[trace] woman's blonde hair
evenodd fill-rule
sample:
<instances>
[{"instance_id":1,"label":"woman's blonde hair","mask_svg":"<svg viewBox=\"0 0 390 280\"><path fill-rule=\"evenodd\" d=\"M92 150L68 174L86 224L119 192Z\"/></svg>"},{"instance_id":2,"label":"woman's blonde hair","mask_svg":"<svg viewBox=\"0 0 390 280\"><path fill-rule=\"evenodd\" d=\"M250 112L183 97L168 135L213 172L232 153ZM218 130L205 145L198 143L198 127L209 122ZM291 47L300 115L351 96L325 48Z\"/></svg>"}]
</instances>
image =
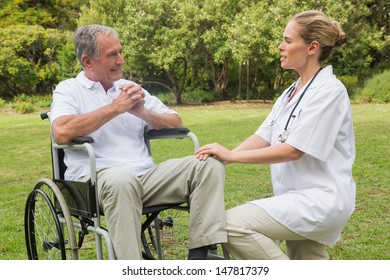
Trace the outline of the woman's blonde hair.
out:
<instances>
[{"instance_id":1,"label":"woman's blonde hair","mask_svg":"<svg viewBox=\"0 0 390 280\"><path fill-rule=\"evenodd\" d=\"M320 62L321 62L331 57L338 48L346 42L347 38L339 23L330 19L321 12L314 10L310 10L298 14L294 16L291 20L297 23L299 32L302 38L308 43L315 41L319 42L321 49L321 53L319 58Z\"/></svg>"}]
</instances>

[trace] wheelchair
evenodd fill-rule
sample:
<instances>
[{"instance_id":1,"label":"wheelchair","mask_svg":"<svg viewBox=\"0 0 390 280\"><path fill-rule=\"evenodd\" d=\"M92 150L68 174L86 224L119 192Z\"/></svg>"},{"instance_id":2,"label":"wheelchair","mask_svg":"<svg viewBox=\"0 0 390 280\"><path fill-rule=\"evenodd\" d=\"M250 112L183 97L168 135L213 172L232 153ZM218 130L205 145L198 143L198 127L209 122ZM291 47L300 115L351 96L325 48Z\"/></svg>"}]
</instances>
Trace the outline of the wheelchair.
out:
<instances>
[{"instance_id":1,"label":"wheelchair","mask_svg":"<svg viewBox=\"0 0 390 280\"><path fill-rule=\"evenodd\" d=\"M95 155L91 144L95 141L90 137L79 137L75 139L69 145L57 145L51 135L51 152L53 179L43 178L38 181L28 196L26 203L24 220L25 240L28 258L32 260L63 260L70 259L74 260L95 258L99 260L107 258L111 260L116 259L114 249L107 230L102 225L101 216L104 214L99 211L96 186L97 186ZM182 213L189 213L190 208L185 202L181 204L173 204L144 207L142 213L143 217L141 234L142 254L144 260L163 259L167 258L163 251L168 250L175 252L179 252L179 246L183 247L188 229L187 222L188 218ZM91 179L87 182L71 181L63 179L66 168L64 160L64 149L77 149L86 151L89 155ZM151 150L150 141L154 139L179 139L190 138L196 150L199 146L199 142L196 136L186 128L168 129L145 131L145 142L150 154ZM210 247L208 259L225 259L229 256L218 244ZM180 256L171 254L169 259L177 259L187 255L187 250L185 245ZM165 232L170 230L174 233L166 239L162 238ZM41 114L41 119L48 119L50 114L48 111ZM161 218L162 213L169 213L165 218ZM95 234L91 237L89 233Z\"/></svg>"}]
</instances>

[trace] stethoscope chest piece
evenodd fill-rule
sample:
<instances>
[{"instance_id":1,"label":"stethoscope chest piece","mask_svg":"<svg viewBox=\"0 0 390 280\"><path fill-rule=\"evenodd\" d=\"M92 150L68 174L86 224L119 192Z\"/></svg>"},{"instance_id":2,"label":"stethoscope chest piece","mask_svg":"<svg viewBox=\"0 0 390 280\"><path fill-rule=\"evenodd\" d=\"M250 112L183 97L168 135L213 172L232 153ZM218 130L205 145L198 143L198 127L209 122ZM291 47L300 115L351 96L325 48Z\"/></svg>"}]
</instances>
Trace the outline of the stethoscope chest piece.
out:
<instances>
[{"instance_id":1,"label":"stethoscope chest piece","mask_svg":"<svg viewBox=\"0 0 390 280\"><path fill-rule=\"evenodd\" d=\"M278 140L280 143L283 143L287 140L289 132L287 131L289 130L284 130L280 135L279 133Z\"/></svg>"},{"instance_id":2,"label":"stethoscope chest piece","mask_svg":"<svg viewBox=\"0 0 390 280\"><path fill-rule=\"evenodd\" d=\"M291 112L289 116L284 129L282 133L278 135L278 141L281 143L287 142L286 141L289 135L290 131L291 124L295 118L296 116L294 113L294 112L305 94L307 90L318 74L321 71L322 67L315 73L315 74L308 84L305 88ZM275 124L273 122L272 120L271 125ZM290 123L290 127L289 125Z\"/></svg>"}]
</instances>

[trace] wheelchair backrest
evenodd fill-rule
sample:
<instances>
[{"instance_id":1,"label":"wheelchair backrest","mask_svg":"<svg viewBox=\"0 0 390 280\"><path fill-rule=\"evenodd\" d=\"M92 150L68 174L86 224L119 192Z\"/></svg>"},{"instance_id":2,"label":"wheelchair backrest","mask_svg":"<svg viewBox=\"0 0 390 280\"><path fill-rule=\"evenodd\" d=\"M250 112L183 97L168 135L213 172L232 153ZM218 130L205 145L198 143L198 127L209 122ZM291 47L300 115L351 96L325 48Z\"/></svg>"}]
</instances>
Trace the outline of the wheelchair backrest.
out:
<instances>
[{"instance_id":1,"label":"wheelchair backrest","mask_svg":"<svg viewBox=\"0 0 390 280\"><path fill-rule=\"evenodd\" d=\"M65 157L64 150L62 149L51 149L52 153L52 175L54 179L56 176L54 170L59 170L59 178L56 178L57 179L65 180L65 172L67 168L67 167L64 162L64 155ZM57 153L57 157L58 161L56 163L53 159L53 153ZM57 167L53 166L57 163Z\"/></svg>"}]
</instances>

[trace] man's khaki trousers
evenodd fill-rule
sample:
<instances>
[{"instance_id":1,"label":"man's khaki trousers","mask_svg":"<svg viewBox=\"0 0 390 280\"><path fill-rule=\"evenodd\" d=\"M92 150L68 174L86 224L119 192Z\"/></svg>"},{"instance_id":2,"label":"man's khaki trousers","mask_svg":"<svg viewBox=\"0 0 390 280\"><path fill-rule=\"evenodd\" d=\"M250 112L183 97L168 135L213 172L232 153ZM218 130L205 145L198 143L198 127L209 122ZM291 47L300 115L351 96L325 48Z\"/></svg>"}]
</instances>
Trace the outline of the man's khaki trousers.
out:
<instances>
[{"instance_id":1,"label":"man's khaki trousers","mask_svg":"<svg viewBox=\"0 0 390 280\"><path fill-rule=\"evenodd\" d=\"M141 219L142 207L164 204L170 204L188 202L190 206L189 236L188 245L189 249L226 242L227 238L226 230L224 198L225 169L223 164L211 157L204 161L200 161L193 156L169 160L160 164L139 178L128 168L119 167L107 168L99 171L97 175L99 203L104 214L109 234L112 241L117 259L141 259ZM88 180L90 176L82 178L83 181Z\"/></svg>"}]
</instances>

